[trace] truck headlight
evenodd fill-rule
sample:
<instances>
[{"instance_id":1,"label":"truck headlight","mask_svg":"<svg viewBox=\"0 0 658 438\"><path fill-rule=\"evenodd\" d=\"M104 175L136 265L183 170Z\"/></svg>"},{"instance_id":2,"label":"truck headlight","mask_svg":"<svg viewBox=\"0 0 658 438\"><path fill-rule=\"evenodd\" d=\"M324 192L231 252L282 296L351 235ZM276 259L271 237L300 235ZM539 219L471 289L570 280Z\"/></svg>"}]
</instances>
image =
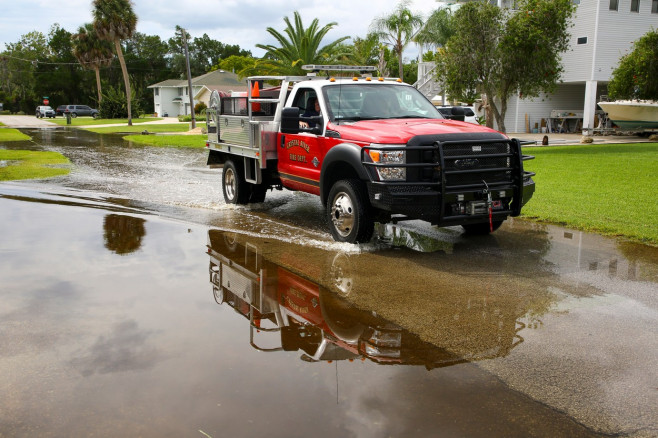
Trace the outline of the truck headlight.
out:
<instances>
[{"instance_id":1,"label":"truck headlight","mask_svg":"<svg viewBox=\"0 0 658 438\"><path fill-rule=\"evenodd\" d=\"M368 152L370 157L374 163L385 164L406 164L405 150L393 150L379 149L375 150L371 149ZM379 176L382 181L406 181L406 167L376 167ZM396 147L404 147L404 145L394 145ZM372 145L381 147L383 145Z\"/></svg>"}]
</instances>

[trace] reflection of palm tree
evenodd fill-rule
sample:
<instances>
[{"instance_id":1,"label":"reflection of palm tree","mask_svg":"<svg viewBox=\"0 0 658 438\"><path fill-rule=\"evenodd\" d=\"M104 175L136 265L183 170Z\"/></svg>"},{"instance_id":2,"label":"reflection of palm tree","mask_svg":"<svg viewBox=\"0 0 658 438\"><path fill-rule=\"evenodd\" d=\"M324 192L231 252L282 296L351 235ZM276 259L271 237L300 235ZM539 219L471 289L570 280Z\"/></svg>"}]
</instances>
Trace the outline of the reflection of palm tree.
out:
<instances>
[{"instance_id":1,"label":"reflection of palm tree","mask_svg":"<svg viewBox=\"0 0 658 438\"><path fill-rule=\"evenodd\" d=\"M146 220L130 216L110 214L105 217L104 222L104 236L105 246L108 250L113 251L120 255L131 253L139 249L141 245L142 237L146 234L144 224Z\"/></svg>"},{"instance_id":2,"label":"reflection of palm tree","mask_svg":"<svg viewBox=\"0 0 658 438\"><path fill-rule=\"evenodd\" d=\"M99 105L102 99L100 73L100 67L106 66L112 63L112 45L107 41L99 38L92 24L85 24L84 26L80 26L78 30L78 34L73 35L73 54L84 68L94 70L97 84L98 101Z\"/></svg>"},{"instance_id":3,"label":"reflection of palm tree","mask_svg":"<svg viewBox=\"0 0 658 438\"><path fill-rule=\"evenodd\" d=\"M122 70L126 92L126 96L128 117L128 125L132 125L131 108L131 89L127 70L121 47L121 40L126 39L132 36L136 29L137 17L132 8L132 2L129 0L93 0L94 8L93 12L94 20L94 26L99 38L114 42L117 54Z\"/></svg>"}]
</instances>

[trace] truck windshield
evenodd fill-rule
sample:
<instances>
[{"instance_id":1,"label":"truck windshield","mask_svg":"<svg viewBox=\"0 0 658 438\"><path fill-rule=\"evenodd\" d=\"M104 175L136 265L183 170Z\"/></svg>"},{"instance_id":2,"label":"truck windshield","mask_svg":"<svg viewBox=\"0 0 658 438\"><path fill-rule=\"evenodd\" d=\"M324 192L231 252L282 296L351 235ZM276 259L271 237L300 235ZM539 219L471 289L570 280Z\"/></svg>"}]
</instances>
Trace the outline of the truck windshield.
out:
<instances>
[{"instance_id":1,"label":"truck windshield","mask_svg":"<svg viewBox=\"0 0 658 438\"><path fill-rule=\"evenodd\" d=\"M391 84L371 83L373 84L340 84L325 86L324 91L330 118L333 122L385 119L410 118L422 118L439 119L444 118L429 100L414 88L410 86Z\"/></svg>"}]
</instances>

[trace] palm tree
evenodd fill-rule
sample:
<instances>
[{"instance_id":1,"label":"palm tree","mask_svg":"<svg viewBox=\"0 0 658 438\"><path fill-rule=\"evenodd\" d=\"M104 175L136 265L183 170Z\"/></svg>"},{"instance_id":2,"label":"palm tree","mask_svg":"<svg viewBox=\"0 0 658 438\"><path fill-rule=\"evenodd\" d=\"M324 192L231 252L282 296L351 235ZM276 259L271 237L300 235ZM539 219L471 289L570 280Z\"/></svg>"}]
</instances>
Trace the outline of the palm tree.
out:
<instances>
[{"instance_id":1,"label":"palm tree","mask_svg":"<svg viewBox=\"0 0 658 438\"><path fill-rule=\"evenodd\" d=\"M131 0L93 0L94 10L93 9L94 27L99 38L105 40L114 42L115 47L122 70L126 93L128 120L128 125L132 125L131 102L131 91L129 78L121 46L121 40L126 39L131 37L135 31L137 22L137 17L132 8L132 4Z\"/></svg>"},{"instance_id":2,"label":"palm tree","mask_svg":"<svg viewBox=\"0 0 658 438\"><path fill-rule=\"evenodd\" d=\"M342 37L324 46L319 47L326 34L338 23L332 22L319 29L319 19L314 19L308 28L304 28L299 12L294 11L294 27L287 16L283 18L286 24L285 35L270 27L266 29L278 42L280 46L256 44L257 47L266 51L263 62L255 68L262 70L266 69L270 74L303 74L302 66L308 64L326 64L338 56L337 50L342 42L350 37Z\"/></svg>"},{"instance_id":3,"label":"palm tree","mask_svg":"<svg viewBox=\"0 0 658 438\"><path fill-rule=\"evenodd\" d=\"M414 36L417 30L422 24L422 18L419 14L415 14L408 9L409 0L403 0L398 5L394 12L389 15L375 19L371 25L371 29L375 32L391 46L397 55L398 59L399 77L403 78L403 51Z\"/></svg>"},{"instance_id":4,"label":"palm tree","mask_svg":"<svg viewBox=\"0 0 658 438\"><path fill-rule=\"evenodd\" d=\"M414 41L419 44L432 47L444 47L448 40L455 32L452 16L450 9L441 8L432 12L426 22L414 37Z\"/></svg>"},{"instance_id":5,"label":"palm tree","mask_svg":"<svg viewBox=\"0 0 658 438\"><path fill-rule=\"evenodd\" d=\"M108 41L101 40L97 35L92 24L87 23L83 26L79 26L78 33L72 36L73 53L83 67L87 69L91 69L95 71L99 105L102 100L102 95L100 75L100 67L110 65L113 57L112 46Z\"/></svg>"}]
</instances>

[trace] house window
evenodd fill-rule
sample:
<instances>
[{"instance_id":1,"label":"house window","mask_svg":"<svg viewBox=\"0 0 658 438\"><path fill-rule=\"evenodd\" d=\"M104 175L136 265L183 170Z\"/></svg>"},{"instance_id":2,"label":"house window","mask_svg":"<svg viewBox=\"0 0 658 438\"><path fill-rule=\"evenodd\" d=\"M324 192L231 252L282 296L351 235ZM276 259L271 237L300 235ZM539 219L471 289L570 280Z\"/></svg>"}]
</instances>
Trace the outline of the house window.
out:
<instances>
[{"instance_id":1,"label":"house window","mask_svg":"<svg viewBox=\"0 0 658 438\"><path fill-rule=\"evenodd\" d=\"M589 37L579 37L577 40L577 44L580 45L587 44L588 38Z\"/></svg>"},{"instance_id":2,"label":"house window","mask_svg":"<svg viewBox=\"0 0 658 438\"><path fill-rule=\"evenodd\" d=\"M652 3L652 8L651 12L657 14L658 14L658 0L653 0Z\"/></svg>"},{"instance_id":3,"label":"house window","mask_svg":"<svg viewBox=\"0 0 658 438\"><path fill-rule=\"evenodd\" d=\"M633 12L639 13L640 0L631 0L631 4L630 11Z\"/></svg>"},{"instance_id":4,"label":"house window","mask_svg":"<svg viewBox=\"0 0 658 438\"><path fill-rule=\"evenodd\" d=\"M159 88L155 88L155 96L159 96Z\"/></svg>"},{"instance_id":5,"label":"house window","mask_svg":"<svg viewBox=\"0 0 658 438\"><path fill-rule=\"evenodd\" d=\"M609 10L614 11L618 11L618 0L610 0L609 6Z\"/></svg>"}]
</instances>

